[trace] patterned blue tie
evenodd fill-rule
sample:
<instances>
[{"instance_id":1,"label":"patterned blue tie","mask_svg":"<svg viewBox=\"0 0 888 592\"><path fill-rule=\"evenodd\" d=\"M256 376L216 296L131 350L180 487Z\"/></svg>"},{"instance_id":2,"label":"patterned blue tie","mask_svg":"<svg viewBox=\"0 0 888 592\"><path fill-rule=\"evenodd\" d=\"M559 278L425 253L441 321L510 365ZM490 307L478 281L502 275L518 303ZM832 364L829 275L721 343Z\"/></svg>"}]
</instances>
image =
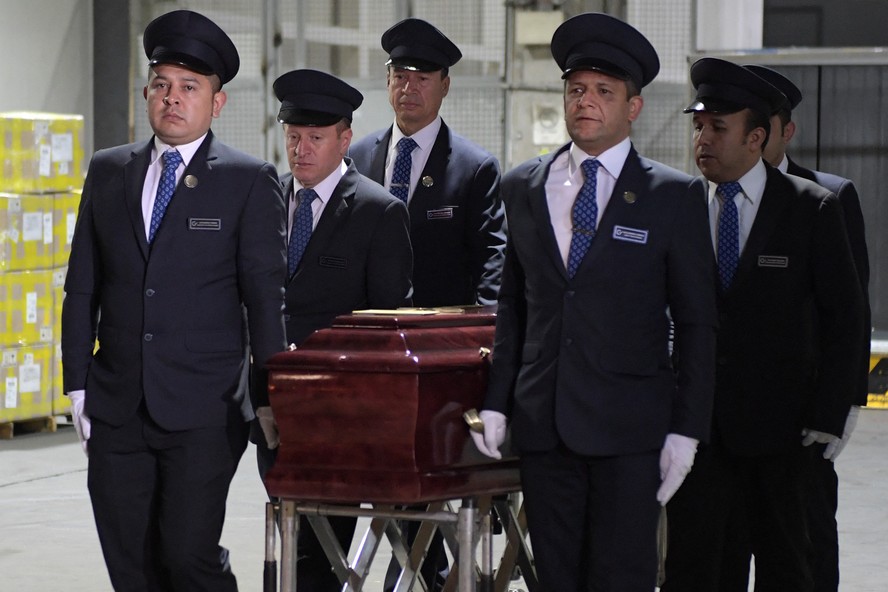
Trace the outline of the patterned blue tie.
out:
<instances>
[{"instance_id":1,"label":"patterned blue tie","mask_svg":"<svg viewBox=\"0 0 888 592\"><path fill-rule=\"evenodd\" d=\"M299 203L293 215L293 221L288 246L288 270L290 277L294 274L304 253L312 233L312 226L313 216L311 204L318 195L313 189L302 189L297 192Z\"/></svg>"},{"instance_id":2,"label":"patterned blue tie","mask_svg":"<svg viewBox=\"0 0 888 592\"><path fill-rule=\"evenodd\" d=\"M573 278L595 236L598 212L596 196L597 173L600 163L595 159L585 159L581 165L585 179L572 208L572 235L568 257L568 271L569 277Z\"/></svg>"},{"instance_id":3,"label":"patterned blue tie","mask_svg":"<svg viewBox=\"0 0 888 592\"><path fill-rule=\"evenodd\" d=\"M717 237L717 258L719 279L722 290L726 290L730 287L736 271L739 259L739 220L738 209L734 197L743 190L738 182L730 182L717 185L717 192L722 196L723 200L721 211L718 222Z\"/></svg>"},{"instance_id":4,"label":"patterned blue tie","mask_svg":"<svg viewBox=\"0 0 888 592\"><path fill-rule=\"evenodd\" d=\"M411 177L412 161L411 153L418 145L412 138L404 137L397 143L397 149L398 153L396 157L390 187L391 194L407 203Z\"/></svg>"},{"instance_id":5,"label":"patterned blue tie","mask_svg":"<svg viewBox=\"0 0 888 592\"><path fill-rule=\"evenodd\" d=\"M166 210L175 190L176 184L176 171L178 167L182 162L182 158L176 149L170 149L162 154L163 166L153 208L150 224L148 240L149 244L152 242L163 218Z\"/></svg>"}]
</instances>

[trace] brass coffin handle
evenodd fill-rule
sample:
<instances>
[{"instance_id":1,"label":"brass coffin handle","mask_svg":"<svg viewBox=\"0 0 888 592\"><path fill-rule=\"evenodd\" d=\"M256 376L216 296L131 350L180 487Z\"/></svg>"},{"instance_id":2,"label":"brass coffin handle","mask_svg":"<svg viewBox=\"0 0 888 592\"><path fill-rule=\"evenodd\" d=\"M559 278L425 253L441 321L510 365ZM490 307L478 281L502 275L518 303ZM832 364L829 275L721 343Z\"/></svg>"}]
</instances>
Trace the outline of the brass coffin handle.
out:
<instances>
[{"instance_id":1,"label":"brass coffin handle","mask_svg":"<svg viewBox=\"0 0 888 592\"><path fill-rule=\"evenodd\" d=\"M463 413L463 417L468 426L471 431L482 434L484 433L484 425L483 421L480 417L478 412L475 408L471 408Z\"/></svg>"}]
</instances>

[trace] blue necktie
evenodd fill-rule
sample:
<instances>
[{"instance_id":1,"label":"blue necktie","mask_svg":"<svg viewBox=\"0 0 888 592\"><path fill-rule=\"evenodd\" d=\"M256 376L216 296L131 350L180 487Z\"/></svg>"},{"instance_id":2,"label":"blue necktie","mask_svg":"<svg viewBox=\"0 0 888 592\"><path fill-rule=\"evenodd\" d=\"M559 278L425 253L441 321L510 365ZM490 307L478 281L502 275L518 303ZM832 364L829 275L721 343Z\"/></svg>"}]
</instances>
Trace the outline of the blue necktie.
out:
<instances>
[{"instance_id":1,"label":"blue necktie","mask_svg":"<svg viewBox=\"0 0 888 592\"><path fill-rule=\"evenodd\" d=\"M598 210L596 198L597 173L600 163L595 159L585 159L581 165L585 180L578 194L572 209L572 235L568 257L568 274L572 279L591 244L596 232Z\"/></svg>"},{"instance_id":2,"label":"blue necktie","mask_svg":"<svg viewBox=\"0 0 888 592\"><path fill-rule=\"evenodd\" d=\"M166 210L175 190L176 184L176 171L178 167L182 162L182 158L176 149L170 149L162 154L163 166L153 208L150 224L148 240L149 244L152 242L163 218Z\"/></svg>"},{"instance_id":3,"label":"blue necktie","mask_svg":"<svg viewBox=\"0 0 888 592\"><path fill-rule=\"evenodd\" d=\"M397 149L398 153L396 157L390 187L390 193L407 204L411 176L412 162L411 152L419 145L412 138L404 137L397 143Z\"/></svg>"},{"instance_id":4,"label":"blue necktie","mask_svg":"<svg viewBox=\"0 0 888 592\"><path fill-rule=\"evenodd\" d=\"M288 246L288 270L290 277L294 274L304 253L312 233L312 226L313 216L311 204L318 195L313 189L302 189L297 192L299 203L293 215L293 221Z\"/></svg>"},{"instance_id":5,"label":"blue necktie","mask_svg":"<svg viewBox=\"0 0 888 592\"><path fill-rule=\"evenodd\" d=\"M719 279L722 290L727 290L731 284L738 265L739 257L739 220L738 209L734 199L736 195L742 191L741 185L737 182L720 183L716 189L723 199L721 210L718 222L717 237L717 258Z\"/></svg>"}]
</instances>

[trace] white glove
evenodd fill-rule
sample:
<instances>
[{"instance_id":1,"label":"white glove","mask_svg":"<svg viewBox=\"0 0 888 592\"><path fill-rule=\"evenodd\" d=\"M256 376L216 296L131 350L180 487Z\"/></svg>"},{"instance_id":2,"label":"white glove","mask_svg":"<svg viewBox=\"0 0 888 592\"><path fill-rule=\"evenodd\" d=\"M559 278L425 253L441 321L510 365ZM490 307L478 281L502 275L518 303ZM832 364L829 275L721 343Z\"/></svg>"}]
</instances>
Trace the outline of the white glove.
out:
<instances>
[{"instance_id":1,"label":"white glove","mask_svg":"<svg viewBox=\"0 0 888 592\"><path fill-rule=\"evenodd\" d=\"M505 440L507 419L505 415L499 412L490 410L482 410L479 415L484 425L484 434L473 431L469 431L471 436L477 449L484 455L494 459L501 459L502 456L499 448Z\"/></svg>"},{"instance_id":2,"label":"white glove","mask_svg":"<svg viewBox=\"0 0 888 592\"><path fill-rule=\"evenodd\" d=\"M670 432L666 438L660 455L660 475L662 482L655 498L664 507L679 488L690 471L693 464L699 440Z\"/></svg>"},{"instance_id":3,"label":"white glove","mask_svg":"<svg viewBox=\"0 0 888 592\"><path fill-rule=\"evenodd\" d=\"M824 432L822 432L805 428L802 431L803 438L802 443L803 446L809 446L815 443L825 444L829 444L839 439L837 436Z\"/></svg>"},{"instance_id":4,"label":"white glove","mask_svg":"<svg viewBox=\"0 0 888 592\"><path fill-rule=\"evenodd\" d=\"M276 449L280 443L279 431L272 410L271 406L261 406L256 409L256 415L267 445L268 449Z\"/></svg>"},{"instance_id":5,"label":"white glove","mask_svg":"<svg viewBox=\"0 0 888 592\"><path fill-rule=\"evenodd\" d=\"M834 462L844 448L851 436L856 426L860 409L856 404L850 407L845 424L842 437L828 443L824 452L823 458Z\"/></svg>"},{"instance_id":6,"label":"white glove","mask_svg":"<svg viewBox=\"0 0 888 592\"><path fill-rule=\"evenodd\" d=\"M90 419L84 412L85 400L85 390L78 390L67 393L71 403L72 420L82 448L84 452L88 457L87 443L90 437L91 428Z\"/></svg>"}]
</instances>

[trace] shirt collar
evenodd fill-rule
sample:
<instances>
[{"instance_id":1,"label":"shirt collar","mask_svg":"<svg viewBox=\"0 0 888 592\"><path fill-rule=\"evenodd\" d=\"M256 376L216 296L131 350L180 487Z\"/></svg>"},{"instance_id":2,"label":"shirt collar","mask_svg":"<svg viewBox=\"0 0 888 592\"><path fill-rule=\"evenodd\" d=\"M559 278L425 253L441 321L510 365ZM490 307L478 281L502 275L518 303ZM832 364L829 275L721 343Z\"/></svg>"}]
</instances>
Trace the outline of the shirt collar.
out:
<instances>
[{"instance_id":1,"label":"shirt collar","mask_svg":"<svg viewBox=\"0 0 888 592\"><path fill-rule=\"evenodd\" d=\"M759 159L756 164L739 179L737 180L740 184L743 191L739 194L756 206L762 197L767 179L767 169L762 159ZM718 183L709 180L709 202L717 201L716 191Z\"/></svg>"},{"instance_id":2,"label":"shirt collar","mask_svg":"<svg viewBox=\"0 0 888 592\"><path fill-rule=\"evenodd\" d=\"M424 152L428 152L436 140L441 128L442 120L439 114L430 124L410 136ZM390 147L392 150L396 147L401 138L406 137L395 122L393 125L392 137Z\"/></svg>"},{"instance_id":3,"label":"shirt collar","mask_svg":"<svg viewBox=\"0 0 888 592\"><path fill-rule=\"evenodd\" d=\"M571 176L578 174L582 162L589 158L596 158L599 162L602 168L615 179L619 177L631 148L631 140L627 137L617 144L606 150L597 156L590 155L578 148L576 144L572 144L570 148L569 167L569 172Z\"/></svg>"},{"instance_id":4,"label":"shirt collar","mask_svg":"<svg viewBox=\"0 0 888 592\"><path fill-rule=\"evenodd\" d=\"M313 189L317 194L322 203L326 204L332 195L340 180L347 170L347 166L343 159L337 168L327 177L316 185ZM293 179L293 197L303 187L295 177Z\"/></svg>"},{"instance_id":5,"label":"shirt collar","mask_svg":"<svg viewBox=\"0 0 888 592\"><path fill-rule=\"evenodd\" d=\"M788 159L785 154L784 154L781 161L775 168L776 168L782 173L786 174L788 170Z\"/></svg>"},{"instance_id":6,"label":"shirt collar","mask_svg":"<svg viewBox=\"0 0 888 592\"><path fill-rule=\"evenodd\" d=\"M189 143L174 147L179 153L182 158L184 166L187 167L196 152L204 140L207 134L206 133L199 138ZM156 136L154 138L154 151L151 160L152 165L156 163L161 157L164 152L173 147L163 142Z\"/></svg>"}]
</instances>

